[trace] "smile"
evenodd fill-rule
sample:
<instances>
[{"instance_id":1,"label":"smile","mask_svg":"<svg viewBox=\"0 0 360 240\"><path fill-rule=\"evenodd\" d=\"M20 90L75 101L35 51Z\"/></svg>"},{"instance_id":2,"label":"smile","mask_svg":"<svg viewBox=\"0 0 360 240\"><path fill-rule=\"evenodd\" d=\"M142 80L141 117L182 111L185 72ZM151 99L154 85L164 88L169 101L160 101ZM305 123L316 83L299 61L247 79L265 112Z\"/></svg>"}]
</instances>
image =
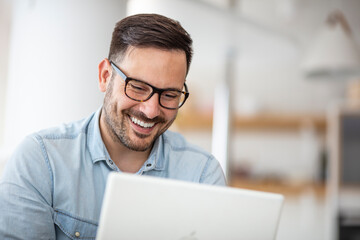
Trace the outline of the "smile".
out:
<instances>
[{"instance_id":1,"label":"smile","mask_svg":"<svg viewBox=\"0 0 360 240\"><path fill-rule=\"evenodd\" d=\"M130 116L132 122L144 128L150 128L154 126L156 124L154 123L147 123L140 120L136 118L131 116L131 118Z\"/></svg>"}]
</instances>

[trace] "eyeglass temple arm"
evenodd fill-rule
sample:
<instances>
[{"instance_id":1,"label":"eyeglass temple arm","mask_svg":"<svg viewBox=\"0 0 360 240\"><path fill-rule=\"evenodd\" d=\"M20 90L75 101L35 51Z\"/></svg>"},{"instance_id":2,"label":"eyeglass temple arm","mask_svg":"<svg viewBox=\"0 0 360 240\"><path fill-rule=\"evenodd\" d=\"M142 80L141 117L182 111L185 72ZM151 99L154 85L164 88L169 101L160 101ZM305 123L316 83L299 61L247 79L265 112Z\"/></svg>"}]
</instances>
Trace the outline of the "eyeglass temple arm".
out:
<instances>
[{"instance_id":1,"label":"eyeglass temple arm","mask_svg":"<svg viewBox=\"0 0 360 240\"><path fill-rule=\"evenodd\" d=\"M189 94L188 88L186 84L187 83L184 83L185 91L185 93Z\"/></svg>"},{"instance_id":2,"label":"eyeglass temple arm","mask_svg":"<svg viewBox=\"0 0 360 240\"><path fill-rule=\"evenodd\" d=\"M127 76L111 61L110 61L110 63L112 66L121 77L125 82L127 78Z\"/></svg>"}]
</instances>

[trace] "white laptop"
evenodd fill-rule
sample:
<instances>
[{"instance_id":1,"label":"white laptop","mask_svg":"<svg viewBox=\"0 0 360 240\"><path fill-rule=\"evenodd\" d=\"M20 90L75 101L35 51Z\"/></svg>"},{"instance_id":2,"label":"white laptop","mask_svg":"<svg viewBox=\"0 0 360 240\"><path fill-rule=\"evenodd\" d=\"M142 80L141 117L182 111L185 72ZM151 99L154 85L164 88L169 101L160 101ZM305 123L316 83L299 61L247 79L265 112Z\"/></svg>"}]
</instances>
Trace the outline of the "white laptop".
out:
<instances>
[{"instance_id":1,"label":"white laptop","mask_svg":"<svg viewBox=\"0 0 360 240\"><path fill-rule=\"evenodd\" d=\"M103 203L97 235L97 240L110 240L114 239L135 240L229 240L233 239L260 240L275 239L283 201L283 195L226 187L222 187L144 176L120 173L110 173L108 180Z\"/></svg>"}]
</instances>

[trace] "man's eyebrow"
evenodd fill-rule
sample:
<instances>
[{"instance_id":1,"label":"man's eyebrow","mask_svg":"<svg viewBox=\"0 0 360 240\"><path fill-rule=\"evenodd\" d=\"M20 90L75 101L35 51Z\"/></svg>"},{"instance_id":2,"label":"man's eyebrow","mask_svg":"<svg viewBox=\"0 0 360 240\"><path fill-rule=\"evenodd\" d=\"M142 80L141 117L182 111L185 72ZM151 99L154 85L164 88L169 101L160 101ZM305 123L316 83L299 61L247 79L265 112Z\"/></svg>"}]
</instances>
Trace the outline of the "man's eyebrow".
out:
<instances>
[{"instance_id":1,"label":"man's eyebrow","mask_svg":"<svg viewBox=\"0 0 360 240\"><path fill-rule=\"evenodd\" d=\"M152 87L154 87L158 89L165 90L176 90L182 92L184 88L184 84L183 87L181 89L176 87L171 87L161 88L157 87L152 84L151 84L146 81L135 78L129 77L127 78L130 79L140 81L145 83L151 86ZM185 85L185 82L184 83Z\"/></svg>"}]
</instances>

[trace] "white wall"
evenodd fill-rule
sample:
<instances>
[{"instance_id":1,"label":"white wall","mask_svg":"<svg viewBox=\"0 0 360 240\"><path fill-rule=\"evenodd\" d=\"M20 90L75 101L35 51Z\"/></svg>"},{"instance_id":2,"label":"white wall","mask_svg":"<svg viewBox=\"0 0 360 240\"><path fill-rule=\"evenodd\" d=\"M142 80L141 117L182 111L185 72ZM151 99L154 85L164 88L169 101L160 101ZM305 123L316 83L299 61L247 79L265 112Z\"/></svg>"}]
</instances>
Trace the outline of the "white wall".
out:
<instances>
[{"instance_id":1,"label":"white wall","mask_svg":"<svg viewBox=\"0 0 360 240\"><path fill-rule=\"evenodd\" d=\"M3 139L2 137L4 133L4 119L5 99L7 83L8 64L9 44L10 29L11 11L11 7L9 1L5 0L0 0L0 147L3 143Z\"/></svg>"},{"instance_id":2,"label":"white wall","mask_svg":"<svg viewBox=\"0 0 360 240\"><path fill-rule=\"evenodd\" d=\"M126 0L108 0L103 1L91 0L81 0L75 1L67 0L57 1L39 0L33 1L29 0L13 1L12 21L9 50L9 66L6 93L6 110L1 109L1 119L5 118L3 141L5 150L12 149L26 135L37 130L86 117L101 106L103 97L97 87L98 81L97 68L100 61L107 56L112 33L115 23L126 15Z\"/></svg>"},{"instance_id":3,"label":"white wall","mask_svg":"<svg viewBox=\"0 0 360 240\"><path fill-rule=\"evenodd\" d=\"M324 81L316 82L305 79L300 70L300 65L305 50L315 36L319 27L324 23L327 14L331 9L326 1L304 1L307 5L294 11L292 16L276 16L281 1L239 1L243 4L238 11L238 15L231 13L223 8L212 7L201 3L205 1L151 0L144 2L140 0L129 0L129 14L141 12L154 12L178 19L193 37L195 54L188 78L190 89L194 93L189 100L201 108L211 108L215 84L225 76L225 60L226 54L230 47L234 47L238 54L236 65L236 93L234 106L237 112L242 112L242 102L251 99L256 103L259 109L275 112L318 112L325 113L328 102L343 97L346 81ZM349 0L343 7L345 11L349 16L349 21L355 31L360 23L360 19L354 14L353 8L359 8L359 4ZM296 3L300 1L287 1Z\"/></svg>"}]
</instances>

